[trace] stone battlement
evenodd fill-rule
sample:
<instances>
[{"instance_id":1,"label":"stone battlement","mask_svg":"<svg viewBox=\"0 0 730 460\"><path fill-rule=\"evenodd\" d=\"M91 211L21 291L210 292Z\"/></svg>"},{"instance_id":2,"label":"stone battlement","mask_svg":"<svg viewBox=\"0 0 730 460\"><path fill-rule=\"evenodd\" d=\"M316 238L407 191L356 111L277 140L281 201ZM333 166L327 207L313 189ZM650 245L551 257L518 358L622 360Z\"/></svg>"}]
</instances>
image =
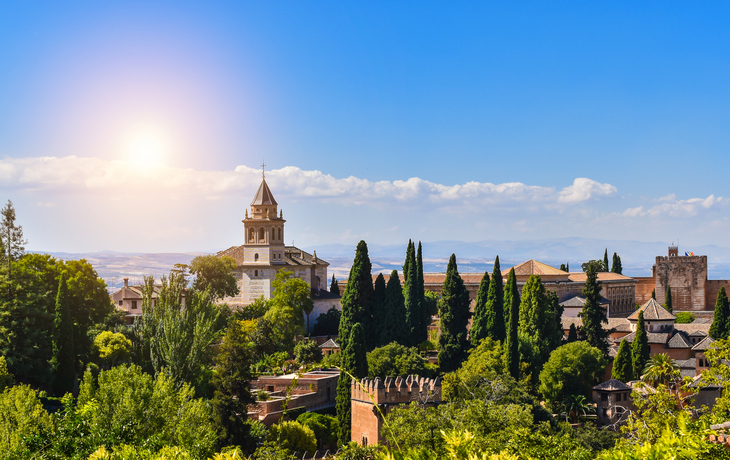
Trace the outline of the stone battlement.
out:
<instances>
[{"instance_id":1,"label":"stone battlement","mask_svg":"<svg viewBox=\"0 0 730 460\"><path fill-rule=\"evenodd\" d=\"M379 404L388 403L393 404L408 403L418 396L426 396L431 398L438 397L440 400L441 386L441 382L440 378L431 379L415 375L411 375L405 378L399 376L395 378L387 377L383 380L377 377L374 379L365 378L359 381L353 380L351 386L351 396L352 400L360 401L372 404Z\"/></svg>"}]
</instances>

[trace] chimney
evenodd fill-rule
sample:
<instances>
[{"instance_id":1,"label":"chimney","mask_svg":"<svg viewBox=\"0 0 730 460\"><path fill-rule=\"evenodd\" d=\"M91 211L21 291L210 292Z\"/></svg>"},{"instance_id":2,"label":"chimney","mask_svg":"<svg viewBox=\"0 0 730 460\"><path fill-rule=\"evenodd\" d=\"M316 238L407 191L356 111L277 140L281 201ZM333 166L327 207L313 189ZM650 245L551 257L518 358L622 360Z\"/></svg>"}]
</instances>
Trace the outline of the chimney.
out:
<instances>
[{"instance_id":1,"label":"chimney","mask_svg":"<svg viewBox=\"0 0 730 460\"><path fill-rule=\"evenodd\" d=\"M129 278L124 278L124 287L128 287L128 284Z\"/></svg>"}]
</instances>

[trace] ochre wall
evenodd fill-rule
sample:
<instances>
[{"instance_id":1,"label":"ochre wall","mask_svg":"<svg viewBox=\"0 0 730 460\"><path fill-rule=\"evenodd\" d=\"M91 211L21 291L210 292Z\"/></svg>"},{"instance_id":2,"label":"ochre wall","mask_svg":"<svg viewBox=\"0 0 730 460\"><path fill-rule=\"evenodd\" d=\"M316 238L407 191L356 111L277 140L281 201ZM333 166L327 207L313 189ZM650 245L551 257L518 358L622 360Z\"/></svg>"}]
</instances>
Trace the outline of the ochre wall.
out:
<instances>
[{"instance_id":1,"label":"ochre wall","mask_svg":"<svg viewBox=\"0 0 730 460\"><path fill-rule=\"evenodd\" d=\"M656 281L654 277L633 277L637 282L635 290L635 302L641 305L649 300L656 285Z\"/></svg>"},{"instance_id":2,"label":"ochre wall","mask_svg":"<svg viewBox=\"0 0 730 460\"><path fill-rule=\"evenodd\" d=\"M705 287L705 309L714 311L716 301L718 292L721 287L725 287L726 291L730 290L730 280L707 280Z\"/></svg>"}]
</instances>

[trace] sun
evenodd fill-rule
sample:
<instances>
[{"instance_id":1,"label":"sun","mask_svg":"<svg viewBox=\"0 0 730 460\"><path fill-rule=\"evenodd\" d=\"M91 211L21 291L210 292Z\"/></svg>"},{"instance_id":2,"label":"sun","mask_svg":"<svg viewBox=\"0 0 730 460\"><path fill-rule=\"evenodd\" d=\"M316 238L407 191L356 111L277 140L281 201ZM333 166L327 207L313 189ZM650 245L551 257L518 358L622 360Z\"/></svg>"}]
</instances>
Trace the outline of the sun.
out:
<instances>
[{"instance_id":1,"label":"sun","mask_svg":"<svg viewBox=\"0 0 730 460\"><path fill-rule=\"evenodd\" d=\"M127 153L130 161L142 164L153 165L161 163L167 151L167 145L162 135L149 132L138 133L132 137L128 144Z\"/></svg>"}]
</instances>

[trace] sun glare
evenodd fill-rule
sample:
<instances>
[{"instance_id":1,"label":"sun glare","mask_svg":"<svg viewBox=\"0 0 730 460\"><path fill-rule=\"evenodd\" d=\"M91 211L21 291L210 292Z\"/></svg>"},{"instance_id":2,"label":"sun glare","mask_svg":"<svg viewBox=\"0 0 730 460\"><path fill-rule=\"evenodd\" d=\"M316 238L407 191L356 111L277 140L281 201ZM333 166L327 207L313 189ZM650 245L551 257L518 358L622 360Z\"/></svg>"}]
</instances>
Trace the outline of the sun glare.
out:
<instances>
[{"instance_id":1,"label":"sun glare","mask_svg":"<svg viewBox=\"0 0 730 460\"><path fill-rule=\"evenodd\" d=\"M152 165L161 163L166 152L167 147L161 136L150 133L141 133L132 138L128 145L128 155L130 160L137 163Z\"/></svg>"}]
</instances>

